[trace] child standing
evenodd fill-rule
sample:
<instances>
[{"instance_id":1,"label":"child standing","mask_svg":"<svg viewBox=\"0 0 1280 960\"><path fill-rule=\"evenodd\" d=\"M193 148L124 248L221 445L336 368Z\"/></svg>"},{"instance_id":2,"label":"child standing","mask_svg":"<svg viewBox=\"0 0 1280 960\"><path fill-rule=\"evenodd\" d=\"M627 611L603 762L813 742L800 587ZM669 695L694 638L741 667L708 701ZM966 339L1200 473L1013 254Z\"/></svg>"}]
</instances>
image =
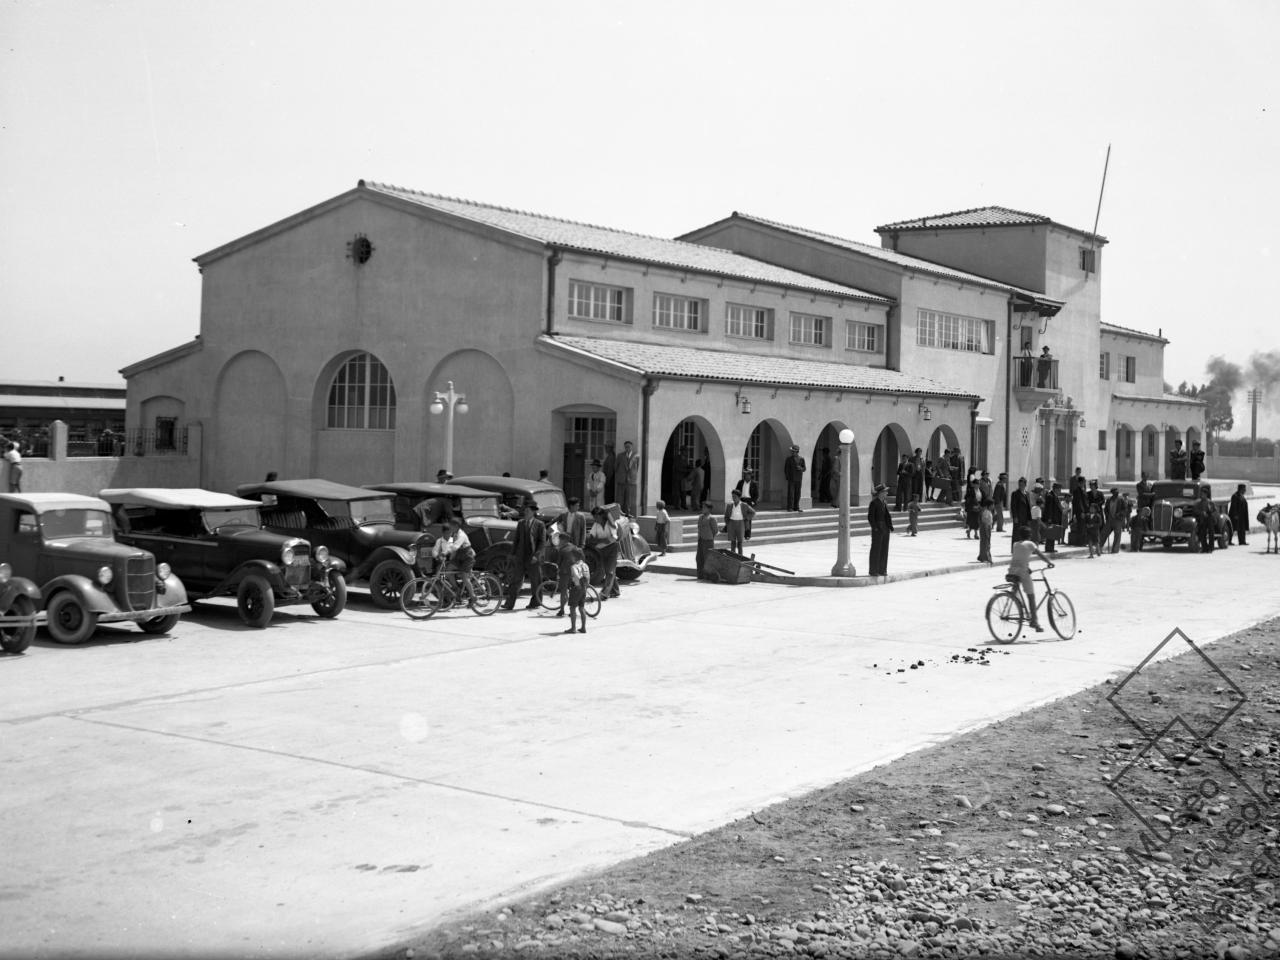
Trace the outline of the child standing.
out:
<instances>
[{"instance_id":1,"label":"child standing","mask_svg":"<svg viewBox=\"0 0 1280 960\"><path fill-rule=\"evenodd\" d=\"M571 567L569 572L568 603L570 619L570 626L564 633L575 633L575 625L580 617L580 625L577 629L578 633L586 634L586 620L585 603L587 586L590 576L590 569L584 560L577 560Z\"/></svg>"},{"instance_id":2,"label":"child standing","mask_svg":"<svg viewBox=\"0 0 1280 960\"><path fill-rule=\"evenodd\" d=\"M659 554L665 556L668 551L670 518L664 500L657 500L656 504L655 521L655 529L657 541L657 547Z\"/></svg>"},{"instance_id":3,"label":"child standing","mask_svg":"<svg viewBox=\"0 0 1280 960\"><path fill-rule=\"evenodd\" d=\"M910 536L915 537L918 533L918 525L919 515L921 510L919 494L913 493L910 501L907 507L908 517L908 531Z\"/></svg>"}]
</instances>

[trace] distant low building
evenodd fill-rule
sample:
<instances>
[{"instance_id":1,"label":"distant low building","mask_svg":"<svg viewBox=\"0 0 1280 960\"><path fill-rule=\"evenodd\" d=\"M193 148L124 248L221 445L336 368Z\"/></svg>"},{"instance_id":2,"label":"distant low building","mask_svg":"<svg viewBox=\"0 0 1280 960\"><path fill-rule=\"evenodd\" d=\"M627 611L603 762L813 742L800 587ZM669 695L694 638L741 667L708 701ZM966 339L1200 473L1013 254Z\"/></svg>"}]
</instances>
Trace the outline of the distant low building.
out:
<instances>
[{"instance_id":1,"label":"distant low building","mask_svg":"<svg viewBox=\"0 0 1280 960\"><path fill-rule=\"evenodd\" d=\"M0 436L7 440L20 439L25 451L35 456L46 456L50 424L57 419L68 424L68 444L95 445L106 430L122 435L125 427L126 385L67 381L61 379L56 381L0 381Z\"/></svg>"}]
</instances>

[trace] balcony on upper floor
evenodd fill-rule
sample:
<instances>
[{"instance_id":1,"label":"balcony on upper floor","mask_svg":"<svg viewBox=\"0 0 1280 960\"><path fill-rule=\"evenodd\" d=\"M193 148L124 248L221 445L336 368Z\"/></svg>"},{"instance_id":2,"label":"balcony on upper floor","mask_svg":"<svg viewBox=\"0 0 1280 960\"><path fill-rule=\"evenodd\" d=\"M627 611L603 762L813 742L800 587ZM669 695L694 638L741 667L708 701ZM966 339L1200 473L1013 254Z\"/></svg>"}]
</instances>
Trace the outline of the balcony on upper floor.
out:
<instances>
[{"instance_id":1,"label":"balcony on upper floor","mask_svg":"<svg viewBox=\"0 0 1280 960\"><path fill-rule=\"evenodd\" d=\"M1061 395L1059 384L1058 360L1050 357L1040 356L1022 356L1014 358L1013 379L1013 393L1020 410L1027 412L1041 406L1047 401L1057 400Z\"/></svg>"}]
</instances>

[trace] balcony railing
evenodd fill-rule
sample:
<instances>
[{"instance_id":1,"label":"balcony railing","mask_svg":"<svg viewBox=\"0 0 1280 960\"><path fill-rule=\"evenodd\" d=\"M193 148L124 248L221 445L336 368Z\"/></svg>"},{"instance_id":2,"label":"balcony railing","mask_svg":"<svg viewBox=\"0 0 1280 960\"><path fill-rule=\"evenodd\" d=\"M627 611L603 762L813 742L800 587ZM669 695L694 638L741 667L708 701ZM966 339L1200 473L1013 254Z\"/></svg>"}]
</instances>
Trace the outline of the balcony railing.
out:
<instances>
[{"instance_id":1,"label":"balcony railing","mask_svg":"<svg viewBox=\"0 0 1280 960\"><path fill-rule=\"evenodd\" d=\"M1059 388L1057 359L1038 357L1015 357L1014 389L1055 391Z\"/></svg>"}]
</instances>

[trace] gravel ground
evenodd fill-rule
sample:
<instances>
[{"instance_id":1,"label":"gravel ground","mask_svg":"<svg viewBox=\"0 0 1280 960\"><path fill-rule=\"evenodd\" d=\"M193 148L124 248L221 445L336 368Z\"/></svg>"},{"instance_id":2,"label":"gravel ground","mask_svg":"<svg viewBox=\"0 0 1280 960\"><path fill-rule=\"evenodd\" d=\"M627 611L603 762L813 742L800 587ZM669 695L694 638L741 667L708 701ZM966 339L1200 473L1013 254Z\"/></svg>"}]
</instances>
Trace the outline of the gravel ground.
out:
<instances>
[{"instance_id":1,"label":"gravel ground","mask_svg":"<svg viewBox=\"0 0 1280 960\"><path fill-rule=\"evenodd\" d=\"M645 957L1218 957L1230 960L1280 956L1280 921L1276 882L1280 874L1280 624L1279 619L1229 637L1199 653L1176 636L1169 643L1188 652L1068 698L762 811L700 837L557 889L460 919L385 957L534 956L590 958ZM998 670L1001 648L957 650L954 661Z\"/></svg>"}]
</instances>

